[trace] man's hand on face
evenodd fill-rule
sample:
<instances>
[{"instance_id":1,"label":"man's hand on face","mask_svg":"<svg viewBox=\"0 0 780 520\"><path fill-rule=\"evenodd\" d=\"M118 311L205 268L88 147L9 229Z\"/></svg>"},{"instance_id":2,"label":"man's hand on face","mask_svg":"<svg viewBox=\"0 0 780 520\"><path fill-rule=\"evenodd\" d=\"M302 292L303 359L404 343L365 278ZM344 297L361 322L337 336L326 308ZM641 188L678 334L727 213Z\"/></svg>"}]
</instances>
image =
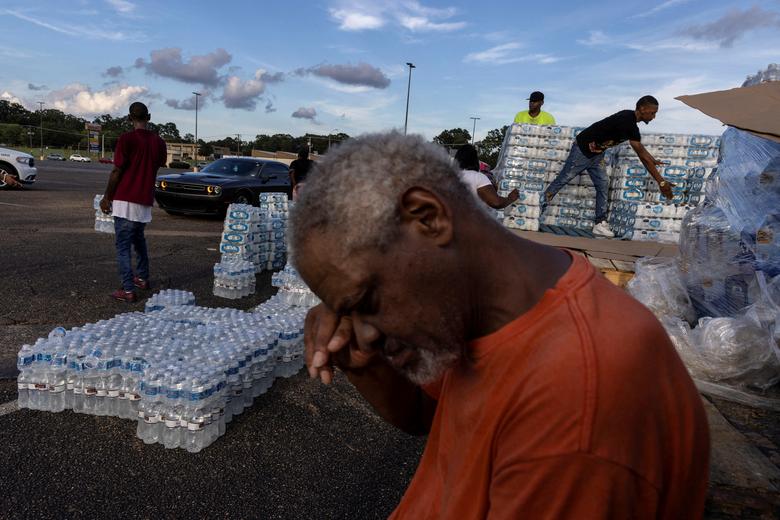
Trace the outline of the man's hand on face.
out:
<instances>
[{"instance_id":1,"label":"man's hand on face","mask_svg":"<svg viewBox=\"0 0 780 520\"><path fill-rule=\"evenodd\" d=\"M663 186L659 185L659 188L664 197L668 200L670 200L673 198L673 194L672 189L675 185L667 181Z\"/></svg>"},{"instance_id":2,"label":"man's hand on face","mask_svg":"<svg viewBox=\"0 0 780 520\"><path fill-rule=\"evenodd\" d=\"M103 212L103 213L107 214L111 212L111 201L110 201L104 197L100 202L100 208Z\"/></svg>"},{"instance_id":3,"label":"man's hand on face","mask_svg":"<svg viewBox=\"0 0 780 520\"><path fill-rule=\"evenodd\" d=\"M320 304L310 310L307 315L304 329L305 359L310 378L320 378L323 383L328 384L332 383L334 366L347 370L363 368L369 364L378 355L376 351L368 351L360 348L355 338L352 318L338 315L330 310L325 305Z\"/></svg>"}]
</instances>

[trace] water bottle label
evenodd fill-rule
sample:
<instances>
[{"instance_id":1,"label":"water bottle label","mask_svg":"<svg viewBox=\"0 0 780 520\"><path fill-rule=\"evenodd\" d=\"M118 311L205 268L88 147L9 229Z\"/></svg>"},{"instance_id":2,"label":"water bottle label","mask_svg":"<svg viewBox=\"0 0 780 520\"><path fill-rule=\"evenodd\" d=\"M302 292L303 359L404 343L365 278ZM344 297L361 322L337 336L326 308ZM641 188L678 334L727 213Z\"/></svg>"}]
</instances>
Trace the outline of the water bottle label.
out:
<instances>
[{"instance_id":1,"label":"water bottle label","mask_svg":"<svg viewBox=\"0 0 780 520\"><path fill-rule=\"evenodd\" d=\"M141 419L145 419L145 415L144 411L139 410L137 413L138 418Z\"/></svg>"},{"instance_id":2,"label":"water bottle label","mask_svg":"<svg viewBox=\"0 0 780 520\"><path fill-rule=\"evenodd\" d=\"M83 394L83 389L80 387L73 386L73 391L74 395L79 395Z\"/></svg>"},{"instance_id":3,"label":"water bottle label","mask_svg":"<svg viewBox=\"0 0 780 520\"><path fill-rule=\"evenodd\" d=\"M109 390L107 393L108 397L118 397L120 393L118 390Z\"/></svg>"},{"instance_id":4,"label":"water bottle label","mask_svg":"<svg viewBox=\"0 0 780 520\"><path fill-rule=\"evenodd\" d=\"M179 426L179 422L178 420L174 420L166 419L165 422L165 426L168 428L174 428Z\"/></svg>"},{"instance_id":5,"label":"water bottle label","mask_svg":"<svg viewBox=\"0 0 780 520\"><path fill-rule=\"evenodd\" d=\"M97 389L93 387L85 387L84 390L84 394L87 396L95 396L97 393Z\"/></svg>"},{"instance_id":6,"label":"water bottle label","mask_svg":"<svg viewBox=\"0 0 780 520\"><path fill-rule=\"evenodd\" d=\"M28 390L28 384L26 383L18 383L18 390Z\"/></svg>"},{"instance_id":7,"label":"water bottle label","mask_svg":"<svg viewBox=\"0 0 780 520\"><path fill-rule=\"evenodd\" d=\"M107 395L107 391L103 389L100 389L96 391L96 395L99 397L104 397Z\"/></svg>"},{"instance_id":8,"label":"water bottle label","mask_svg":"<svg viewBox=\"0 0 780 520\"><path fill-rule=\"evenodd\" d=\"M179 422L179 426L183 428L187 428L188 422L186 419L181 419Z\"/></svg>"},{"instance_id":9,"label":"water bottle label","mask_svg":"<svg viewBox=\"0 0 780 520\"><path fill-rule=\"evenodd\" d=\"M128 397L126 393L122 391L119 391L117 397L121 400L126 400Z\"/></svg>"},{"instance_id":10,"label":"water bottle label","mask_svg":"<svg viewBox=\"0 0 780 520\"><path fill-rule=\"evenodd\" d=\"M33 389L36 390L43 391L47 390L47 385L42 383L34 383L33 385Z\"/></svg>"},{"instance_id":11,"label":"water bottle label","mask_svg":"<svg viewBox=\"0 0 780 520\"><path fill-rule=\"evenodd\" d=\"M160 416L157 414L153 415L145 415L144 418L144 422L148 424L155 424L159 422L160 422Z\"/></svg>"},{"instance_id":12,"label":"water bottle label","mask_svg":"<svg viewBox=\"0 0 780 520\"><path fill-rule=\"evenodd\" d=\"M202 423L192 422L188 422L187 427L188 431L198 431L202 429L203 428L203 424Z\"/></svg>"},{"instance_id":13,"label":"water bottle label","mask_svg":"<svg viewBox=\"0 0 780 520\"><path fill-rule=\"evenodd\" d=\"M65 385L63 384L61 385L49 385L49 392L54 393L60 393L64 391L65 389Z\"/></svg>"},{"instance_id":14,"label":"water bottle label","mask_svg":"<svg viewBox=\"0 0 780 520\"><path fill-rule=\"evenodd\" d=\"M141 397L139 394L133 393L128 393L127 395L128 399L132 401L136 401L141 399Z\"/></svg>"}]
</instances>

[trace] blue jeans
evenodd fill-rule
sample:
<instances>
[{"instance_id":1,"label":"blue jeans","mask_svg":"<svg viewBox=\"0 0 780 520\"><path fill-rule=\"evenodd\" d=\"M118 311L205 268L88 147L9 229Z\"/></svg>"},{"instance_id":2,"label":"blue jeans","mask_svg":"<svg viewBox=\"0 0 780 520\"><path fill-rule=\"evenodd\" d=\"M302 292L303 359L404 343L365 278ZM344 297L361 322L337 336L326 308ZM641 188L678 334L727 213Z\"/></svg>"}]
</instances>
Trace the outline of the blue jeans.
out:
<instances>
[{"instance_id":1,"label":"blue jeans","mask_svg":"<svg viewBox=\"0 0 780 520\"><path fill-rule=\"evenodd\" d=\"M136 222L118 217L114 217L117 257L122 287L125 291L134 291L131 248L135 249L137 257L137 276L148 281L149 275L149 261L146 243L144 235L145 223Z\"/></svg>"},{"instance_id":2,"label":"blue jeans","mask_svg":"<svg viewBox=\"0 0 780 520\"><path fill-rule=\"evenodd\" d=\"M594 185L596 193L595 223L606 221L607 207L608 180L604 162L604 152L590 158L584 155L575 141L561 171L544 192L548 201L553 197L568 183L583 172L587 171Z\"/></svg>"}]
</instances>

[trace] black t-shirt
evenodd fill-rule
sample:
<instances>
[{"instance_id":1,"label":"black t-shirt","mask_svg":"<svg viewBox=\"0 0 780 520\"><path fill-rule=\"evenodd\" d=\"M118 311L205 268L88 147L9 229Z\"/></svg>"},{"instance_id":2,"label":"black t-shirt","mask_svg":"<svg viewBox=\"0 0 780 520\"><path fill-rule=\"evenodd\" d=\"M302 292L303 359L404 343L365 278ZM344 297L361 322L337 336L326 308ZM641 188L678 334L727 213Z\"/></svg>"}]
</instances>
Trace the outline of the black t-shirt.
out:
<instances>
[{"instance_id":1,"label":"black t-shirt","mask_svg":"<svg viewBox=\"0 0 780 520\"><path fill-rule=\"evenodd\" d=\"M586 157L591 158L597 155L610 147L615 146L627 140L637 141L641 141L641 137L637 123L634 110L623 110L593 124L578 134L576 138L579 148ZM589 147L589 143L594 143L594 146L601 151L595 152L591 151Z\"/></svg>"},{"instance_id":2,"label":"black t-shirt","mask_svg":"<svg viewBox=\"0 0 780 520\"><path fill-rule=\"evenodd\" d=\"M290 170L294 170L295 179L298 184L304 182L313 164L313 161L309 159L295 159L290 165Z\"/></svg>"}]
</instances>

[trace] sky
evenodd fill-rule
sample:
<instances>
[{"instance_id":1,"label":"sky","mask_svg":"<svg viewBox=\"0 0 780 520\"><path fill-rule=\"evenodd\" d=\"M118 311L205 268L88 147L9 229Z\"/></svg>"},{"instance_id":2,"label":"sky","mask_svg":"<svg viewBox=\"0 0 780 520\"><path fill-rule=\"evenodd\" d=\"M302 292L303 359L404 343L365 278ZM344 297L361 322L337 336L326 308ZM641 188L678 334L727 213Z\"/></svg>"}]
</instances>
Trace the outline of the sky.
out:
<instances>
[{"instance_id":1,"label":"sky","mask_svg":"<svg viewBox=\"0 0 780 520\"><path fill-rule=\"evenodd\" d=\"M240 133L245 140L262 133L347 133L351 135L403 128L409 75L408 61L413 63L408 116L408 131L431 138L445 129L460 127L471 131L476 120L477 141L489 130L510 123L517 111L526 109L529 92L540 89L546 96L544 109L555 116L559 124L585 126L620 109L632 108L637 98L649 93L660 100L660 113L646 131L720 134L720 123L674 100L675 96L733 88L770 63L780 62L780 0L748 2L716 0L658 0L521 2L517 1L348 0L207 2L195 0L0 0L0 96L37 110L37 102L87 118L106 113L124 116L130 103L139 99L149 104L153 122L175 122L182 133L195 133L195 92L199 92L198 135L207 140Z\"/></svg>"}]
</instances>

